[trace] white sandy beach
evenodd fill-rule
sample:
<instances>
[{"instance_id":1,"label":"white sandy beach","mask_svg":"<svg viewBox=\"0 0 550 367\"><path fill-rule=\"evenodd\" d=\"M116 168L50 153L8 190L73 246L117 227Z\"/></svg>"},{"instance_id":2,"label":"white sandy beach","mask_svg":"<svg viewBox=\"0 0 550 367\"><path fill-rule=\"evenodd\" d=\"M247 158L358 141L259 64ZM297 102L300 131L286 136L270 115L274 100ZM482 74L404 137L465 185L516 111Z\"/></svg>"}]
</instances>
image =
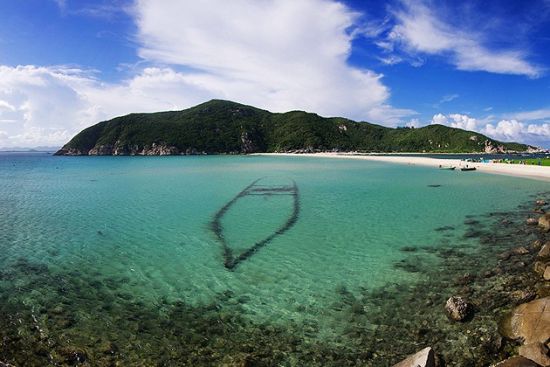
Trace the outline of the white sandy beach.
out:
<instances>
[{"instance_id":1,"label":"white sandy beach","mask_svg":"<svg viewBox=\"0 0 550 367\"><path fill-rule=\"evenodd\" d=\"M467 165L470 167L475 167L479 172L505 175L522 177L546 181L550 181L550 167L530 165L509 164L501 163L479 163L465 162L458 159L442 159L427 157L396 156L382 155L375 155L344 153L313 153L307 154L279 153L261 153L257 155L297 156L318 157L327 158L367 160L400 164L430 166L436 168L440 166L454 166L458 169Z\"/></svg>"}]
</instances>

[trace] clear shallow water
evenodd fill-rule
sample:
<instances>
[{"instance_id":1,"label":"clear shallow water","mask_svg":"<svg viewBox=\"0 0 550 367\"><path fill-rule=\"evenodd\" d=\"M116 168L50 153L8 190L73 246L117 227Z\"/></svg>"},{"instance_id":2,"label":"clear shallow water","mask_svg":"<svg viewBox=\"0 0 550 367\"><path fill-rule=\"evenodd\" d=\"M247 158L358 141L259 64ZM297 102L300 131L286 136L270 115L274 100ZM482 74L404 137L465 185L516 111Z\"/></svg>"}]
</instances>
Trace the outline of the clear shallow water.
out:
<instances>
[{"instance_id":1,"label":"clear shallow water","mask_svg":"<svg viewBox=\"0 0 550 367\"><path fill-rule=\"evenodd\" d=\"M395 264L411 255L399 250L406 246L421 247L455 246L467 250L479 246L475 239L464 238L464 218L491 212L512 210L535 193L548 189L548 183L486 174L442 171L427 168L362 161L295 157L218 156L200 157L57 157L40 154L0 154L0 265L4 270L20 266L22 259L31 264L46 266L50 278L69 286L80 279L95 280L101 284L103 304L97 304L96 290L90 288L90 302L70 302L84 292L63 294L76 319L73 331L86 327L87 332L100 338L104 316L116 313L108 304L139 303L140 307L156 310L163 304L181 301L193 307L213 303L231 310L238 305L240 316L253 324L292 325L305 329L303 337L335 344L341 343L345 325L337 305L344 293L360 297L363 292L397 284L407 286L423 279L423 274L403 270ZM296 224L230 272L223 265L223 250L210 225L215 213L253 181L262 177L277 183L295 180L299 190L299 216ZM226 240L238 253L273 232L292 212L290 201L273 196L247 196L231 207L222 220ZM58 296L52 294L51 284L34 283L33 267L15 280L3 281L0 292L12 291L14 282L24 289L16 295L1 293L2 302L19 301L31 309L38 309L45 304L54 307ZM425 255L416 260L439 266L436 256ZM452 225L455 235L434 229ZM304 327L312 324L316 326L311 330Z\"/></svg>"}]
</instances>

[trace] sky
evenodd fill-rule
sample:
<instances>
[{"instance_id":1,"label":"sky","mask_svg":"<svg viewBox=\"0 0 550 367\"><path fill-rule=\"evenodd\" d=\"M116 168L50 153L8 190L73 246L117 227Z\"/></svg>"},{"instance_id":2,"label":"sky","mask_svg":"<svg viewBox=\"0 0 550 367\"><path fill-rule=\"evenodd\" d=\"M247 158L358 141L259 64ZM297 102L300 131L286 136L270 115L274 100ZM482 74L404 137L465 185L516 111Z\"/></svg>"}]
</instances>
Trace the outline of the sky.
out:
<instances>
[{"instance_id":1,"label":"sky","mask_svg":"<svg viewBox=\"0 0 550 367\"><path fill-rule=\"evenodd\" d=\"M439 124L480 132L498 140L523 142L550 149L550 0L486 0L480 1L376 0L194 0L0 0L0 148L51 146L61 146L82 129L103 120L129 113L184 109L214 98L231 100L276 112L303 110L326 116L340 116L391 127Z\"/></svg>"}]
</instances>

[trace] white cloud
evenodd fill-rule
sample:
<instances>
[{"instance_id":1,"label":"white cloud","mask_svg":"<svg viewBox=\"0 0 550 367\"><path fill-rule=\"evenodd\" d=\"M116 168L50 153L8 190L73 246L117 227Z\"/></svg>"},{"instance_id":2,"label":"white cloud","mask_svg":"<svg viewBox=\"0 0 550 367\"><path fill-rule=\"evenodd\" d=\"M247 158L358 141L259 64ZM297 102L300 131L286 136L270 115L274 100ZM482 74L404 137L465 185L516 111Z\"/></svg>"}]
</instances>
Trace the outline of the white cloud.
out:
<instances>
[{"instance_id":1,"label":"white cloud","mask_svg":"<svg viewBox=\"0 0 550 367\"><path fill-rule=\"evenodd\" d=\"M133 70L133 75L119 83L104 83L97 79L99 74L76 68L60 67L21 66L16 67L0 66L0 129L5 133L0 135L0 147L46 145L61 145L83 128L99 121L132 112L146 112L186 108L213 98L229 99L275 111L302 109L328 116L340 116L397 126L405 117L415 114L413 110L393 108L388 102L390 91L382 82L382 76L371 71L350 66L347 62L354 34L353 27L358 15L340 2L328 0L281 0L220 2L212 0L189 2L136 0L130 14L135 17L138 32L135 38L139 54L148 68ZM67 1L57 1L61 9L68 6Z\"/></svg>"},{"instance_id":2,"label":"white cloud","mask_svg":"<svg viewBox=\"0 0 550 367\"><path fill-rule=\"evenodd\" d=\"M485 133L495 138L503 140L512 140L521 141L522 138L525 141L529 141L533 144L543 146L547 148L550 147L550 123L536 124L528 124L514 120L502 120L495 124L487 124L484 129Z\"/></svg>"},{"instance_id":3,"label":"white cloud","mask_svg":"<svg viewBox=\"0 0 550 367\"><path fill-rule=\"evenodd\" d=\"M387 122L379 113L380 109L389 109L386 103L390 90L381 82L381 76L371 71L352 67L346 62L351 50L352 33L346 31L352 27L358 15L341 3L327 0L301 0L257 1L239 0L224 2L209 0L197 2L177 2L138 0L134 10L139 31L138 38L142 46L138 54L145 59L166 64L180 65L198 70L192 77L195 83L215 96L239 101L276 111L303 109L326 115L336 115L359 119L366 119Z\"/></svg>"},{"instance_id":4,"label":"white cloud","mask_svg":"<svg viewBox=\"0 0 550 367\"><path fill-rule=\"evenodd\" d=\"M535 123L528 124L514 119L509 120L503 119L494 124L492 115L482 119L478 119L462 114L450 114L446 115L439 113L432 117L431 124L439 124L471 131L475 131L501 141L511 141L531 144L532 145L550 148L550 123L543 123L539 124Z\"/></svg>"},{"instance_id":5,"label":"white cloud","mask_svg":"<svg viewBox=\"0 0 550 367\"><path fill-rule=\"evenodd\" d=\"M451 94L443 96L439 102L441 105L441 103L445 103L450 102L458 98L460 96L457 94Z\"/></svg>"},{"instance_id":6,"label":"white cloud","mask_svg":"<svg viewBox=\"0 0 550 367\"><path fill-rule=\"evenodd\" d=\"M486 36L470 30L466 26L454 27L433 10L433 6L428 7L422 0L401 0L402 8L393 12L397 23L388 34L387 39L395 45L400 45L409 53L413 54L420 53L434 55L441 55L449 58L451 63L461 70L476 71L485 71L493 73L523 75L531 77L538 77L542 72L540 68L526 60L526 52L520 49L502 50L490 49L486 44ZM390 47L386 45L385 50Z\"/></svg>"},{"instance_id":7,"label":"white cloud","mask_svg":"<svg viewBox=\"0 0 550 367\"><path fill-rule=\"evenodd\" d=\"M421 122L417 118L413 118L404 126L409 127L417 128L422 126Z\"/></svg>"},{"instance_id":8,"label":"white cloud","mask_svg":"<svg viewBox=\"0 0 550 367\"><path fill-rule=\"evenodd\" d=\"M21 67L13 68L0 66L0 98L4 107L10 107L0 109L0 128L5 134L0 135L0 146L14 146L20 143L30 146L39 145L56 144L60 140L70 138L63 120L68 120L73 126L77 119L76 112L82 104L81 99L77 92L67 86L71 79L77 79L83 77L70 72L52 69L31 67ZM73 128L78 128L78 124Z\"/></svg>"},{"instance_id":9,"label":"white cloud","mask_svg":"<svg viewBox=\"0 0 550 367\"><path fill-rule=\"evenodd\" d=\"M447 125L448 124L448 120L446 116L440 113L439 113L435 115L434 115L431 122L433 124Z\"/></svg>"},{"instance_id":10,"label":"white cloud","mask_svg":"<svg viewBox=\"0 0 550 367\"><path fill-rule=\"evenodd\" d=\"M132 112L150 112L162 110L178 109L202 102L205 98L205 92L193 84L193 79L169 69L149 68L132 78L117 84L101 83L90 74L78 69L28 66L10 67L0 65L0 94L1 106L11 106L11 108L0 108L0 129L5 133L0 135L0 147L48 145L62 145L81 129L101 120Z\"/></svg>"},{"instance_id":11,"label":"white cloud","mask_svg":"<svg viewBox=\"0 0 550 367\"><path fill-rule=\"evenodd\" d=\"M0 117L2 113L2 109L10 111L15 111L15 107L8 102L3 100L0 100Z\"/></svg>"},{"instance_id":12,"label":"white cloud","mask_svg":"<svg viewBox=\"0 0 550 367\"><path fill-rule=\"evenodd\" d=\"M545 109L541 109L529 111L518 112L506 114L507 119L512 119L530 121L537 120L550 119L550 108L543 108Z\"/></svg>"}]
</instances>

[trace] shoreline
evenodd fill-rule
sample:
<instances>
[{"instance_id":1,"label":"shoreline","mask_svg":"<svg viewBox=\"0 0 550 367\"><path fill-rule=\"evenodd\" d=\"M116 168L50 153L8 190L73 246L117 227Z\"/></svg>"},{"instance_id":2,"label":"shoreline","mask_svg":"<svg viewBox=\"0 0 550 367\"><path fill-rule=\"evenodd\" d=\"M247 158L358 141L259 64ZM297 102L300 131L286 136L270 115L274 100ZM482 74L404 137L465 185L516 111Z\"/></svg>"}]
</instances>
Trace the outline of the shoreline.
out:
<instances>
[{"instance_id":1,"label":"shoreline","mask_svg":"<svg viewBox=\"0 0 550 367\"><path fill-rule=\"evenodd\" d=\"M496 174L533 179L550 182L550 167L531 165L508 164L500 163L465 162L458 159L443 159L427 157L412 156L378 155L366 155L354 153L305 153L301 154L291 153L256 153L252 155L265 156L297 156L328 158L355 159L407 165L419 165L437 168L440 166L454 166L458 168L467 166L476 168L479 172L492 174Z\"/></svg>"}]
</instances>

